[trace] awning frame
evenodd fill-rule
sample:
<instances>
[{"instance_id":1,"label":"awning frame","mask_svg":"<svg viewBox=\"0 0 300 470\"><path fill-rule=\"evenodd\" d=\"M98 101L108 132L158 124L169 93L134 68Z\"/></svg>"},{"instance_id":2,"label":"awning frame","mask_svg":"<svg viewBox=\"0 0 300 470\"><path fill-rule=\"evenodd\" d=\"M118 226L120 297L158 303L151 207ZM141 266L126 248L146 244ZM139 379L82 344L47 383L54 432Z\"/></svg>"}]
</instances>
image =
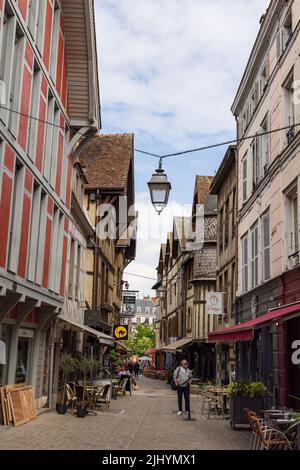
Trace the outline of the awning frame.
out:
<instances>
[{"instance_id":1,"label":"awning frame","mask_svg":"<svg viewBox=\"0 0 300 470\"><path fill-rule=\"evenodd\" d=\"M112 337L92 328L85 325L81 325L74 322L72 322L63 318L60 318L60 321L68 325L72 328L73 328L77 331L82 331L80 332L86 333L90 336L97 338L100 344L104 344L108 346L114 347L116 342L116 340Z\"/></svg>"}]
</instances>

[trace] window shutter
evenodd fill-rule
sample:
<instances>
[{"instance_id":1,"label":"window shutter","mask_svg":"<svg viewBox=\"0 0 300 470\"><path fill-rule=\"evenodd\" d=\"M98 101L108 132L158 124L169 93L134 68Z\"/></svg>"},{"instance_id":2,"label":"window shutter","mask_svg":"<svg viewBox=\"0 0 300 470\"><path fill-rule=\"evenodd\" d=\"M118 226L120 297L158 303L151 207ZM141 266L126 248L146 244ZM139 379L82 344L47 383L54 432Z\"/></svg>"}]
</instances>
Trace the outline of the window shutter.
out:
<instances>
[{"instance_id":1,"label":"window shutter","mask_svg":"<svg viewBox=\"0 0 300 470\"><path fill-rule=\"evenodd\" d=\"M282 38L281 29L277 34L276 38L277 52L277 58L278 60L281 56L282 48Z\"/></svg>"},{"instance_id":2,"label":"window shutter","mask_svg":"<svg viewBox=\"0 0 300 470\"><path fill-rule=\"evenodd\" d=\"M248 289L248 236L245 236L242 241L242 258L243 270L242 268L243 276L243 290L245 293Z\"/></svg>"},{"instance_id":3,"label":"window shutter","mask_svg":"<svg viewBox=\"0 0 300 470\"><path fill-rule=\"evenodd\" d=\"M271 268L270 247L270 217L269 213L264 215L263 220L263 240L264 262L264 280L269 280L271 277Z\"/></svg>"},{"instance_id":4,"label":"window shutter","mask_svg":"<svg viewBox=\"0 0 300 470\"><path fill-rule=\"evenodd\" d=\"M244 203L247 199L247 159L244 159L243 162L243 201Z\"/></svg>"}]
</instances>

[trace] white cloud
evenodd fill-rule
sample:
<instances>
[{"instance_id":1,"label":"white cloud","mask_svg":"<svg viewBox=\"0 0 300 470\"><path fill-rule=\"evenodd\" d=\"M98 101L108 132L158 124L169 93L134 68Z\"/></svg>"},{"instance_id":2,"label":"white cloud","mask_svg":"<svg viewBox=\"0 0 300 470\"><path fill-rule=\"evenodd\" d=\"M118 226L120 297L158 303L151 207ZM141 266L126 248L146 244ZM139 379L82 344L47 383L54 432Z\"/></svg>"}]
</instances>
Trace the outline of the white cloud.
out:
<instances>
[{"instance_id":1,"label":"white cloud","mask_svg":"<svg viewBox=\"0 0 300 470\"><path fill-rule=\"evenodd\" d=\"M151 150L160 147L172 151L212 141L225 134L234 135L234 120L230 112L230 108L259 27L259 20L268 5L269 0L95 0L99 59L103 131L129 131L135 133L136 146ZM144 243L139 241L137 261L128 268L128 272L155 277L160 240ZM127 277L132 286L137 286L145 293L149 292L153 281ZM138 160L136 167L136 180L143 177L142 172L151 173L153 166ZM139 227L145 229L147 211L141 209ZM198 173L197 165L190 159L190 170ZM145 194L138 194L139 205L145 203ZM154 226L158 227L158 218L153 211ZM167 223L165 227L164 238L172 225ZM176 215L180 215L180 206L176 208ZM166 212L160 219L166 221Z\"/></svg>"},{"instance_id":2,"label":"white cloud","mask_svg":"<svg viewBox=\"0 0 300 470\"><path fill-rule=\"evenodd\" d=\"M252 43L259 28L259 17L264 11L267 4L267 0L200 0L96 0L97 21L99 48L102 106L106 109L103 119L104 125L144 132L166 142L183 143L189 140L189 135L200 134L213 135L222 132L232 132L234 123L230 113L230 106Z\"/></svg>"}]
</instances>

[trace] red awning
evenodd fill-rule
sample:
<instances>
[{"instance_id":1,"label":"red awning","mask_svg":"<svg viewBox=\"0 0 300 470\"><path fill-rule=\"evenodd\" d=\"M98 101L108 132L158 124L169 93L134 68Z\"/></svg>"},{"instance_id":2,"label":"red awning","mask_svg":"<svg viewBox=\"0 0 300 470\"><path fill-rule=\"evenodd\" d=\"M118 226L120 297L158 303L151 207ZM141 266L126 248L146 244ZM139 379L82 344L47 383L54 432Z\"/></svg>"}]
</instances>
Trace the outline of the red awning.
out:
<instances>
[{"instance_id":1,"label":"red awning","mask_svg":"<svg viewBox=\"0 0 300 470\"><path fill-rule=\"evenodd\" d=\"M239 324L224 330L215 331L210 333L208 337L209 342L218 343L224 343L238 341L252 341L254 336L254 330L260 327L264 324L298 313L300 314L300 303L296 303L270 310L265 314L257 318L244 323Z\"/></svg>"},{"instance_id":2,"label":"red awning","mask_svg":"<svg viewBox=\"0 0 300 470\"><path fill-rule=\"evenodd\" d=\"M162 349L152 348L154 349L150 349L145 352L146 357L148 355L155 354L156 352L160 352L161 350Z\"/></svg>"}]
</instances>

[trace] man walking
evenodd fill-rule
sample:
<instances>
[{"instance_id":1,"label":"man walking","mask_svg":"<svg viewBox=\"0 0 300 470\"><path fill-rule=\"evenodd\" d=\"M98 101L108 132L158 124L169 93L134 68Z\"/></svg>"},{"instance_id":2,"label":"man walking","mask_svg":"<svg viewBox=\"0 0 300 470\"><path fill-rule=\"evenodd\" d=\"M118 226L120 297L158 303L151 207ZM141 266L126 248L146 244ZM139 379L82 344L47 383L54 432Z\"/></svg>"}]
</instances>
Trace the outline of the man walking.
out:
<instances>
[{"instance_id":1,"label":"man walking","mask_svg":"<svg viewBox=\"0 0 300 470\"><path fill-rule=\"evenodd\" d=\"M185 409L187 414L190 413L190 382L192 377L192 373L188 367L188 361L185 359L183 359L180 366L175 369L174 376L174 382L177 387L178 401L178 406L179 410L177 414L182 416L182 400L183 394L185 399Z\"/></svg>"},{"instance_id":2,"label":"man walking","mask_svg":"<svg viewBox=\"0 0 300 470\"><path fill-rule=\"evenodd\" d=\"M135 377L138 381L139 371L140 367L139 362L136 362L134 365L134 371Z\"/></svg>"}]
</instances>

